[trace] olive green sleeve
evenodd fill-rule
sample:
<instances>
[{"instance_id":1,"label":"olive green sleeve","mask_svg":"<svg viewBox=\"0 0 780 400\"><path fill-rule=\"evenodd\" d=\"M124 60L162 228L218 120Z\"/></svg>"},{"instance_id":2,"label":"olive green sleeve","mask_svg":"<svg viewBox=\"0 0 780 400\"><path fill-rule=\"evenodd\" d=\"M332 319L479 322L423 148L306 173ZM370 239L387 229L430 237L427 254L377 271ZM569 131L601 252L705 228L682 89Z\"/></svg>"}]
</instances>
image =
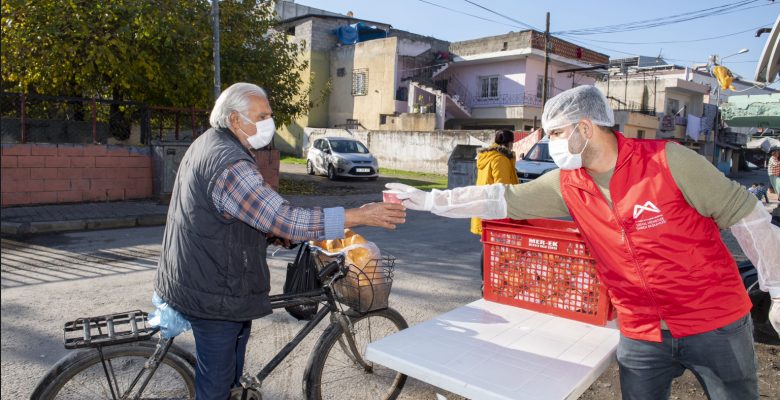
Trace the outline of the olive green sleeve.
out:
<instances>
[{"instance_id":1,"label":"olive green sleeve","mask_svg":"<svg viewBox=\"0 0 780 400\"><path fill-rule=\"evenodd\" d=\"M550 218L565 217L571 216L562 198L560 187L560 171L556 169L547 173L532 181L520 184L506 186L505 197L507 204L507 213L509 218L516 219Z\"/></svg>"},{"instance_id":2,"label":"olive green sleeve","mask_svg":"<svg viewBox=\"0 0 780 400\"><path fill-rule=\"evenodd\" d=\"M674 181L688 203L702 215L714 219L718 226L722 229L728 228L744 217L754 209L757 201L756 197L750 193L739 183L729 179L706 159L692 150L676 143L670 142L665 146L667 162Z\"/></svg>"}]
</instances>

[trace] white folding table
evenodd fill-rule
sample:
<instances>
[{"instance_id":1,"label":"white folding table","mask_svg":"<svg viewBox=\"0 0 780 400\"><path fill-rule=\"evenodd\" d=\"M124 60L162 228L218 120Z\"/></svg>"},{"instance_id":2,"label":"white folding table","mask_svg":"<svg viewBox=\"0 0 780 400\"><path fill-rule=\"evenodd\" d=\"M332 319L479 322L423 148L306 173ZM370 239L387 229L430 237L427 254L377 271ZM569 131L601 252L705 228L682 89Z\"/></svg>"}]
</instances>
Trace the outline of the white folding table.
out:
<instances>
[{"instance_id":1,"label":"white folding table","mask_svg":"<svg viewBox=\"0 0 780 400\"><path fill-rule=\"evenodd\" d=\"M453 393L472 399L576 399L604 372L614 358L619 338L619 332L613 323L600 327L576 321L483 300L478 300L370 344L366 352L367 359Z\"/></svg>"}]
</instances>

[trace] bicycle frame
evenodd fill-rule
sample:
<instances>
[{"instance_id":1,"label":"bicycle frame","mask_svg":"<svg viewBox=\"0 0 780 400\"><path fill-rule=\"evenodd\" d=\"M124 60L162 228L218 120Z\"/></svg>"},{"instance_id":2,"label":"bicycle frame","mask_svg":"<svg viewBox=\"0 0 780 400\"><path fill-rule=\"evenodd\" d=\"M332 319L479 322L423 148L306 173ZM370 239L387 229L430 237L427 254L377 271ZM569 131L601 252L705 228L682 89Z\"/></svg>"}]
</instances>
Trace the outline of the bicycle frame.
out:
<instances>
[{"instance_id":1,"label":"bicycle frame","mask_svg":"<svg viewBox=\"0 0 780 400\"><path fill-rule=\"evenodd\" d=\"M362 358L347 327L349 323L339 308L330 286L337 279L344 276L343 271L339 271L321 288L307 292L291 294L283 294L270 296L270 300L272 309L277 309L295 305L314 304L325 302L325 307L321 308L291 340L264 366L260 372L253 376L246 373L239 379L243 389L253 389L259 391L263 382L273 371L303 340L328 314L334 314L336 319L345 329L350 348L357 361L366 369L371 369ZM327 265L320 274L327 275L328 269Z\"/></svg>"},{"instance_id":2,"label":"bicycle frame","mask_svg":"<svg viewBox=\"0 0 780 400\"><path fill-rule=\"evenodd\" d=\"M367 372L373 368L362 358L350 330L351 323L341 310L330 286L337 280L346 276L343 258L323 266L318 277L321 282L327 277L326 281L321 288L302 293L282 294L269 296L272 309L278 309L290 306L325 303L323 307L304 326L255 376L246 373L239 379L243 389L252 389L259 392L263 382L323 319L330 314L333 321L341 326L346 334L348 347L354 358ZM113 372L113 365L103 357L102 346L95 346L99 354L113 399L128 399L134 388L140 383L138 392L132 399L139 399L160 364L168 353L173 342L174 338L165 339L161 336L154 353L147 361L124 393L119 393L119 387L112 382Z\"/></svg>"}]
</instances>

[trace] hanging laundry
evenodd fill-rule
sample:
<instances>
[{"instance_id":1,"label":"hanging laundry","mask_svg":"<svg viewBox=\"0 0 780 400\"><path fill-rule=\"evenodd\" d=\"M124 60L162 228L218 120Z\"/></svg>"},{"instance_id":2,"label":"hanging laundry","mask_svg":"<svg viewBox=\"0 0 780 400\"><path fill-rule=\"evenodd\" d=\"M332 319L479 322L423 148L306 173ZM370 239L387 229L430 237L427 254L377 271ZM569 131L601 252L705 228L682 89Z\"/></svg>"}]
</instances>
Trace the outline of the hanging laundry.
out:
<instances>
[{"instance_id":1,"label":"hanging laundry","mask_svg":"<svg viewBox=\"0 0 780 400\"><path fill-rule=\"evenodd\" d=\"M686 135L693 139L694 141L698 141L701 128L701 118L693 115L688 115L688 119L686 129Z\"/></svg>"}]
</instances>

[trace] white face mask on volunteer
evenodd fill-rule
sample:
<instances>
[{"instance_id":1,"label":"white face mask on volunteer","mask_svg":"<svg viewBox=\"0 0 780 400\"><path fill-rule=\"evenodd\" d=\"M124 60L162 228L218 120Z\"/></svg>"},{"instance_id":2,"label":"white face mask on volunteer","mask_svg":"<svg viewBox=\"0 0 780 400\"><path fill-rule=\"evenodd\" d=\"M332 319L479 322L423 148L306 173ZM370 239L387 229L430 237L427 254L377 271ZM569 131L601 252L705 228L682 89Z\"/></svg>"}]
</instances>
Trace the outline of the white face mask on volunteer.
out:
<instances>
[{"instance_id":1,"label":"white face mask on volunteer","mask_svg":"<svg viewBox=\"0 0 780 400\"><path fill-rule=\"evenodd\" d=\"M253 149L259 149L268 145L273 139L275 131L275 124L273 118L269 118L256 122L252 122L252 120L240 113L238 114L247 121L256 125L256 134L250 136L239 127L238 129L247 137L247 141Z\"/></svg>"},{"instance_id":2,"label":"white face mask on volunteer","mask_svg":"<svg viewBox=\"0 0 780 400\"><path fill-rule=\"evenodd\" d=\"M582 167L582 155L588 143L589 139L586 140L582 150L577 154L572 154L569 150L569 140L574 133L578 131L579 123L574 126L574 127L566 139L550 139L548 147L550 155L557 166L563 170L574 170Z\"/></svg>"}]
</instances>

